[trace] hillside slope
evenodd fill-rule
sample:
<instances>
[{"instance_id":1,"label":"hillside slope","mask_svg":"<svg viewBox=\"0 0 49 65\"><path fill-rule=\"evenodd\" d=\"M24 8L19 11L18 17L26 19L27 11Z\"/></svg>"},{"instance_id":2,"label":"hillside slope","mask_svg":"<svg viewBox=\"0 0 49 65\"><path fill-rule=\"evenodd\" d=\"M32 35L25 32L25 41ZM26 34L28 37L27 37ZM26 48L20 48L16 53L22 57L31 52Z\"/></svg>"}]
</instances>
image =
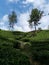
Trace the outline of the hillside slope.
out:
<instances>
[{"instance_id":1,"label":"hillside slope","mask_svg":"<svg viewBox=\"0 0 49 65\"><path fill-rule=\"evenodd\" d=\"M15 31L16 32L8 31L0 30L0 65L8 65L6 64L11 65L11 64L14 65L18 65L16 64L21 65L23 64L24 65L36 65L34 64L41 65L49 65L49 31L48 30L38 31L37 30L36 35L34 31L29 32L25 32ZM20 63L21 61L21 64Z\"/></svg>"},{"instance_id":2,"label":"hillside slope","mask_svg":"<svg viewBox=\"0 0 49 65\"><path fill-rule=\"evenodd\" d=\"M9 41L12 40L12 41L20 40L25 42L29 42L29 41L49 41L49 31L48 30L43 30L43 31L37 31L37 33L36 34L34 34L34 31L31 32L19 32L19 31L11 32L11 31L4 31L4 30L0 30L0 43L1 41L3 42L3 41L6 41L9 40ZM2 41L2 40L4 40Z\"/></svg>"}]
</instances>

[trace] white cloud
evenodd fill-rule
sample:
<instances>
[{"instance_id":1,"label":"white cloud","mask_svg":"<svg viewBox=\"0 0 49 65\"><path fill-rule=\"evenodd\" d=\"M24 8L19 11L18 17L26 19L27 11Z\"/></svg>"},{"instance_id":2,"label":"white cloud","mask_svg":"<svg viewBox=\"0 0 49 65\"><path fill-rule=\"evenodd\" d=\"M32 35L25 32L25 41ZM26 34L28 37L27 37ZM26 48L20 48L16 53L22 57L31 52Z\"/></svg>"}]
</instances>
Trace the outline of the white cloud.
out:
<instances>
[{"instance_id":1,"label":"white cloud","mask_svg":"<svg viewBox=\"0 0 49 65\"><path fill-rule=\"evenodd\" d=\"M24 3L22 4L27 4L31 3L33 5L32 8L37 8L43 11L45 12L43 13L47 16L43 16L40 21L42 23L36 28L41 27L43 29L47 29L49 24L48 20L49 22L49 15L47 15L49 12L49 2L47 3L46 4L46 0L26 0L22 2ZM34 29L34 28L33 27L33 29Z\"/></svg>"},{"instance_id":2,"label":"white cloud","mask_svg":"<svg viewBox=\"0 0 49 65\"><path fill-rule=\"evenodd\" d=\"M49 1L47 4L47 0L26 0L21 3L26 4L27 4L26 7L29 3L32 4L32 8L37 8L44 11L45 13L49 13Z\"/></svg>"},{"instance_id":3,"label":"white cloud","mask_svg":"<svg viewBox=\"0 0 49 65\"><path fill-rule=\"evenodd\" d=\"M43 9L45 13L45 14L49 13L49 2L47 5L46 3Z\"/></svg>"},{"instance_id":4,"label":"white cloud","mask_svg":"<svg viewBox=\"0 0 49 65\"><path fill-rule=\"evenodd\" d=\"M28 12L20 14L20 16L18 18L18 24L21 28L23 31L29 31L34 30L34 25L32 29L30 29L29 24L27 21L29 20L30 11L28 11ZM48 29L49 23L49 15L45 15L47 16L43 16L39 22L42 23L36 27L38 28L39 27L41 27L43 29Z\"/></svg>"},{"instance_id":5,"label":"white cloud","mask_svg":"<svg viewBox=\"0 0 49 65\"><path fill-rule=\"evenodd\" d=\"M41 27L43 29L48 29L49 23L49 15L42 17L40 21L41 24L37 27Z\"/></svg>"},{"instance_id":6,"label":"white cloud","mask_svg":"<svg viewBox=\"0 0 49 65\"><path fill-rule=\"evenodd\" d=\"M18 20L18 24L23 30L24 31L30 31L29 23L27 22L29 18L29 12L25 13L19 14L21 15L17 18L20 18Z\"/></svg>"},{"instance_id":7,"label":"white cloud","mask_svg":"<svg viewBox=\"0 0 49 65\"><path fill-rule=\"evenodd\" d=\"M2 19L4 22L8 21L8 15L6 15L8 14L4 15Z\"/></svg>"},{"instance_id":8,"label":"white cloud","mask_svg":"<svg viewBox=\"0 0 49 65\"><path fill-rule=\"evenodd\" d=\"M8 30L7 25L8 27L7 23L8 25L8 15L4 15L2 19L0 21L0 28L6 30Z\"/></svg>"},{"instance_id":9,"label":"white cloud","mask_svg":"<svg viewBox=\"0 0 49 65\"><path fill-rule=\"evenodd\" d=\"M17 24L14 25L14 30L17 31L22 31L27 32L25 31L30 31L29 24L27 21L29 18L29 12L25 13L20 14L20 16L18 16L18 20ZM9 30L8 27L8 15L4 15L2 19L0 21L0 28L5 30Z\"/></svg>"},{"instance_id":10,"label":"white cloud","mask_svg":"<svg viewBox=\"0 0 49 65\"><path fill-rule=\"evenodd\" d=\"M31 3L33 6L33 8L38 8L43 9L45 7L46 1L47 0L27 0L23 1L23 4L27 4Z\"/></svg>"},{"instance_id":11,"label":"white cloud","mask_svg":"<svg viewBox=\"0 0 49 65\"><path fill-rule=\"evenodd\" d=\"M15 24L14 27L14 31L23 31L22 27L18 26Z\"/></svg>"},{"instance_id":12,"label":"white cloud","mask_svg":"<svg viewBox=\"0 0 49 65\"><path fill-rule=\"evenodd\" d=\"M10 2L16 2L16 3L20 0L7 0Z\"/></svg>"},{"instance_id":13,"label":"white cloud","mask_svg":"<svg viewBox=\"0 0 49 65\"><path fill-rule=\"evenodd\" d=\"M29 28L29 23L27 22L29 19L29 17L30 11L29 11L25 13L21 13L18 17L18 21L17 24L14 25L14 31L25 31L23 32L31 31L30 26ZM36 28L41 27L43 29L47 29L49 24L49 15L45 16L43 16L40 21L41 24ZM9 30L8 27L8 15L7 15L3 16L3 17L0 21L0 28L5 30ZM31 29L34 30L34 27Z\"/></svg>"},{"instance_id":14,"label":"white cloud","mask_svg":"<svg viewBox=\"0 0 49 65\"><path fill-rule=\"evenodd\" d=\"M5 24L8 20L8 15L4 15L0 21L0 25L4 25L4 22Z\"/></svg>"},{"instance_id":15,"label":"white cloud","mask_svg":"<svg viewBox=\"0 0 49 65\"><path fill-rule=\"evenodd\" d=\"M32 3L38 5L46 3L45 2L45 0L26 0L22 2L25 4Z\"/></svg>"},{"instance_id":16,"label":"white cloud","mask_svg":"<svg viewBox=\"0 0 49 65\"><path fill-rule=\"evenodd\" d=\"M34 2L34 0L26 0L22 2L24 3L22 4L26 4Z\"/></svg>"},{"instance_id":17,"label":"white cloud","mask_svg":"<svg viewBox=\"0 0 49 65\"><path fill-rule=\"evenodd\" d=\"M27 22L29 19L30 12L31 8L30 8L28 12L20 13L18 17L18 21L16 25L15 23L14 30L20 31L24 31L24 32L28 31L32 31L31 30L29 26L29 23ZM46 5L46 0L26 0L22 2L24 3L22 4L26 4L31 3L33 4L33 8L37 8L36 7L44 11L45 13L45 14L49 13L49 3L47 4ZM47 29L49 24L49 15L46 15L47 16L43 16L40 21L42 23L36 28L41 27L43 29ZM0 28L3 29L8 30L8 26L7 28L8 24L6 25L5 25L8 21L8 15L6 15L4 16L3 17L0 21ZM9 0L9 2L18 2L18 0ZM31 29L34 30L34 28Z\"/></svg>"}]
</instances>

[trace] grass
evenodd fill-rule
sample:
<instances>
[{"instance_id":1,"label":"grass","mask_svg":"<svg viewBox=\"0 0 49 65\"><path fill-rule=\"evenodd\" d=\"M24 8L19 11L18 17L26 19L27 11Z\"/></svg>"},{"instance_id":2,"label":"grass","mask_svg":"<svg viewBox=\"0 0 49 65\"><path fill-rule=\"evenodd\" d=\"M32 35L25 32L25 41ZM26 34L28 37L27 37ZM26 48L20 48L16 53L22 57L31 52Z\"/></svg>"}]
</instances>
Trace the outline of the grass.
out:
<instances>
[{"instance_id":1,"label":"grass","mask_svg":"<svg viewBox=\"0 0 49 65\"><path fill-rule=\"evenodd\" d=\"M38 42L43 41L49 41L49 30L47 30L37 31L37 33L35 37L34 34L35 36L34 31L28 32L23 32L17 31L11 32L13 31L8 31L0 30L0 45L4 43L7 43L12 45L13 44L17 42L17 41L21 43L23 44L21 45L25 44L29 44L33 42L37 42L38 40Z\"/></svg>"},{"instance_id":2,"label":"grass","mask_svg":"<svg viewBox=\"0 0 49 65\"><path fill-rule=\"evenodd\" d=\"M34 32L33 31L31 32L24 32L14 31L16 32L9 31L5 31L1 30L0 33L0 40L1 38L1 37L11 40L20 40L27 39L36 41L40 41L49 40L49 31L48 30L38 31L37 32L36 36L34 36Z\"/></svg>"},{"instance_id":3,"label":"grass","mask_svg":"<svg viewBox=\"0 0 49 65\"><path fill-rule=\"evenodd\" d=\"M31 32L20 32L20 31L13 31L13 32L12 31L4 31L4 30L0 30L0 51L5 52L5 51L2 50L4 48L7 49L8 48L12 49L13 50L14 49L15 50L15 53L17 51L21 52L21 54L24 54L25 56L30 57L32 53L33 56L35 56L34 58L36 59L36 56L35 55L36 55L37 52L37 55L38 55L39 59L41 59L42 55L43 54L44 57L45 52L47 53L46 56L47 57L47 54L48 54L49 57L49 30L42 30L42 31L37 31L36 34L34 34L34 31L31 31ZM4 52L3 55L4 55ZM10 52L10 50L9 51ZM41 55L41 57L40 56ZM21 47L20 47L21 46ZM6 52L7 52L7 51ZM13 52L13 51L12 51ZM35 55L34 55L35 54ZM38 59L38 58L37 58ZM45 60L46 60L46 59ZM49 60L49 59L48 60ZM44 62L44 61L43 62Z\"/></svg>"}]
</instances>

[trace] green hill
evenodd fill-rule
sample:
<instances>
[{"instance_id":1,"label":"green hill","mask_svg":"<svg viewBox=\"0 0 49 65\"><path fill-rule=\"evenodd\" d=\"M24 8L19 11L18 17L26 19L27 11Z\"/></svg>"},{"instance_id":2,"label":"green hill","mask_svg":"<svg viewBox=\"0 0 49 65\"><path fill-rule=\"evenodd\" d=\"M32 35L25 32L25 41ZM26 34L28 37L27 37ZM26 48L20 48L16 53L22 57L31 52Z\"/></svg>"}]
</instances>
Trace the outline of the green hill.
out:
<instances>
[{"instance_id":1,"label":"green hill","mask_svg":"<svg viewBox=\"0 0 49 65\"><path fill-rule=\"evenodd\" d=\"M35 35L34 32L35 31L29 32L22 32L16 31L14 32L1 30L0 33L0 38L2 41L3 40L6 41L4 40L5 39L16 41L14 40L22 40L22 41L26 39L26 40L29 39L27 40L38 41L43 41L47 40L48 42L49 38L49 31L48 30L38 31L37 31ZM1 39L2 38L4 38L4 39Z\"/></svg>"},{"instance_id":2,"label":"green hill","mask_svg":"<svg viewBox=\"0 0 49 65\"><path fill-rule=\"evenodd\" d=\"M10 64L15 65L23 65L21 64L25 65L29 65L32 64L30 65L34 64L35 65L36 62L38 64L36 65L41 65L46 64L44 65L49 65L49 30L46 30L36 31L36 34L35 31L27 32L14 31L12 32L13 31L8 31L0 30L0 65L4 65L2 64L7 65L12 65ZM19 58L20 56L20 60Z\"/></svg>"}]
</instances>

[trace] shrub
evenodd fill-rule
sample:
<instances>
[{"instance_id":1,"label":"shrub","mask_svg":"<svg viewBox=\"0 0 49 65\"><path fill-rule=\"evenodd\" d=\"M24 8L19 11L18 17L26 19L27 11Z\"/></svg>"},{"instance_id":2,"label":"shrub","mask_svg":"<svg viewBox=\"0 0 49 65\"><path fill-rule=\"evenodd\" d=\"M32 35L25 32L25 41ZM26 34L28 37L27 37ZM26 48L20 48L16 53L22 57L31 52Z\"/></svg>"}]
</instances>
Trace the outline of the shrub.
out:
<instances>
[{"instance_id":1,"label":"shrub","mask_svg":"<svg viewBox=\"0 0 49 65\"><path fill-rule=\"evenodd\" d=\"M38 28L39 31L43 30L41 29L43 28Z\"/></svg>"},{"instance_id":2,"label":"shrub","mask_svg":"<svg viewBox=\"0 0 49 65\"><path fill-rule=\"evenodd\" d=\"M34 61L40 62L41 65L49 65L49 42L31 42L31 46L32 58Z\"/></svg>"},{"instance_id":3,"label":"shrub","mask_svg":"<svg viewBox=\"0 0 49 65\"><path fill-rule=\"evenodd\" d=\"M49 51L45 50L47 51L43 50L41 51L34 51L32 54L32 60L39 62L40 62L41 65L49 65Z\"/></svg>"},{"instance_id":4,"label":"shrub","mask_svg":"<svg viewBox=\"0 0 49 65\"><path fill-rule=\"evenodd\" d=\"M13 48L5 47L4 47L0 49L0 65L30 65L30 64L29 60L27 56L23 54L21 54L21 52Z\"/></svg>"},{"instance_id":5,"label":"shrub","mask_svg":"<svg viewBox=\"0 0 49 65\"><path fill-rule=\"evenodd\" d=\"M31 41L27 38L23 38L22 41L27 42Z\"/></svg>"},{"instance_id":6,"label":"shrub","mask_svg":"<svg viewBox=\"0 0 49 65\"><path fill-rule=\"evenodd\" d=\"M22 44L18 41L17 41L13 43L13 48L15 48L20 49L21 45Z\"/></svg>"},{"instance_id":7,"label":"shrub","mask_svg":"<svg viewBox=\"0 0 49 65\"><path fill-rule=\"evenodd\" d=\"M25 52L26 51L30 51L30 44L25 44L24 47Z\"/></svg>"}]
</instances>

